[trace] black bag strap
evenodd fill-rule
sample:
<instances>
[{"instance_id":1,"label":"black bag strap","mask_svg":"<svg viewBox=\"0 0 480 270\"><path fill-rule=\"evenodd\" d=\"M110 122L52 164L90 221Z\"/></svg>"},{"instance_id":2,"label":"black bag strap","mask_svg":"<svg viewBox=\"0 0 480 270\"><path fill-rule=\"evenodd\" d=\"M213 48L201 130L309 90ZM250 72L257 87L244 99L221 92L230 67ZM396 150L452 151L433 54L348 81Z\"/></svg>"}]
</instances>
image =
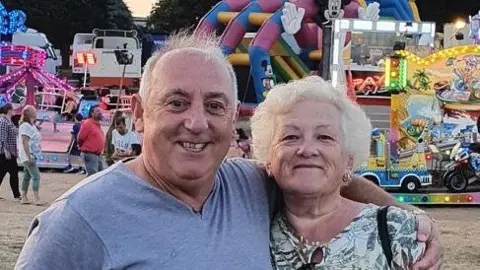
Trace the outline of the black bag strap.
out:
<instances>
[{"instance_id":1,"label":"black bag strap","mask_svg":"<svg viewBox=\"0 0 480 270\"><path fill-rule=\"evenodd\" d=\"M391 247L391 243L388 231L387 218L388 206L379 209L377 213L377 221L378 231L382 247L387 260L388 265L390 268L391 264L393 255L392 254Z\"/></svg>"}]
</instances>

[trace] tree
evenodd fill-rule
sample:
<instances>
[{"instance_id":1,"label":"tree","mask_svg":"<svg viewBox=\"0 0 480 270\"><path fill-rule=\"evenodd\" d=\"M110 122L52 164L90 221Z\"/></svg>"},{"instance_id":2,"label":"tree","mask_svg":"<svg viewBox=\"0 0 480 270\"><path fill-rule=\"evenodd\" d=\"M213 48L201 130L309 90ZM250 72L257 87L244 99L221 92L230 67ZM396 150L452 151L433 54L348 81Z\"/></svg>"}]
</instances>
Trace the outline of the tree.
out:
<instances>
[{"instance_id":1,"label":"tree","mask_svg":"<svg viewBox=\"0 0 480 270\"><path fill-rule=\"evenodd\" d=\"M62 51L63 62L64 66L68 66L69 52L70 46L76 33L91 33L94 28L107 29L133 29L133 19L130 11L125 3L121 0L79 0L75 1L65 0L2 0L7 10L16 9L23 10L27 16L26 25L45 34L51 43Z\"/></svg>"},{"instance_id":2,"label":"tree","mask_svg":"<svg viewBox=\"0 0 480 270\"><path fill-rule=\"evenodd\" d=\"M148 19L148 24L154 31L170 33L183 28L188 28L197 25L199 21L219 0L158 0L152 10Z\"/></svg>"},{"instance_id":3,"label":"tree","mask_svg":"<svg viewBox=\"0 0 480 270\"><path fill-rule=\"evenodd\" d=\"M431 82L428 72L424 69L420 70L417 70L413 75L413 84L414 88L418 90L427 91L429 88Z\"/></svg>"}]
</instances>

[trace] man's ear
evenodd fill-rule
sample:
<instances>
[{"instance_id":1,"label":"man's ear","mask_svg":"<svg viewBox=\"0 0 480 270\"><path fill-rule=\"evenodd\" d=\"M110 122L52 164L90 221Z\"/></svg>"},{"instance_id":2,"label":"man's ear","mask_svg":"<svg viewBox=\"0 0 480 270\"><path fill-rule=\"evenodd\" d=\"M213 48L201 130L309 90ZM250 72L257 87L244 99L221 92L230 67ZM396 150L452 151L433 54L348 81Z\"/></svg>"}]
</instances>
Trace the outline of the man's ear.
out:
<instances>
[{"instance_id":1,"label":"man's ear","mask_svg":"<svg viewBox=\"0 0 480 270\"><path fill-rule=\"evenodd\" d=\"M233 116L232 123L233 128L232 132L234 133L236 128L236 124L238 120L240 111L240 103L238 100L236 106L235 115Z\"/></svg>"},{"instance_id":2,"label":"man's ear","mask_svg":"<svg viewBox=\"0 0 480 270\"><path fill-rule=\"evenodd\" d=\"M144 122L143 115L144 111L141 98L138 94L134 94L132 97L131 102L131 108L133 115L133 120L135 124L135 128L137 132L142 133L143 133L144 129Z\"/></svg>"}]
</instances>

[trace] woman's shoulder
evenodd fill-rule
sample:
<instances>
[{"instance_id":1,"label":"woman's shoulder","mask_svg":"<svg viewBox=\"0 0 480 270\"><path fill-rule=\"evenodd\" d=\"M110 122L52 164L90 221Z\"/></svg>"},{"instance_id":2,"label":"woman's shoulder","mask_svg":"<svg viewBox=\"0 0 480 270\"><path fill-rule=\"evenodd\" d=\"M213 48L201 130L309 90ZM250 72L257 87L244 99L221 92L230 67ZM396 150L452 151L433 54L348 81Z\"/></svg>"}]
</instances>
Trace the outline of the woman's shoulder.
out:
<instances>
[{"instance_id":1,"label":"woman's shoulder","mask_svg":"<svg viewBox=\"0 0 480 270\"><path fill-rule=\"evenodd\" d=\"M26 122L24 122L20 124L19 129L21 131L25 132L29 131L32 132L33 130L33 126L30 124Z\"/></svg>"}]
</instances>

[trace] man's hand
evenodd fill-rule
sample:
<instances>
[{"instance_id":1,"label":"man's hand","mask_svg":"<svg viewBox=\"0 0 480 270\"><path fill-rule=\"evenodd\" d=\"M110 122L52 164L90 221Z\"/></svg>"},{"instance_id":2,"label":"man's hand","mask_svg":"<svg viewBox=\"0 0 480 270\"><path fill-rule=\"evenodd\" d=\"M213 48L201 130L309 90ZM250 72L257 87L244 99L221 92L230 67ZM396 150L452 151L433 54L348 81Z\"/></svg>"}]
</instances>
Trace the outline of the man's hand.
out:
<instances>
[{"instance_id":1,"label":"man's hand","mask_svg":"<svg viewBox=\"0 0 480 270\"><path fill-rule=\"evenodd\" d=\"M416 215L417 219L417 241L426 243L426 250L424 256L417 262L413 266L413 270L435 270L440 269L442 262L443 254L443 250L442 246L440 242L440 235L439 230L437 225L431 218L424 214Z\"/></svg>"},{"instance_id":2,"label":"man's hand","mask_svg":"<svg viewBox=\"0 0 480 270\"><path fill-rule=\"evenodd\" d=\"M12 157L9 151L4 151L5 156L7 160L10 160Z\"/></svg>"}]
</instances>

